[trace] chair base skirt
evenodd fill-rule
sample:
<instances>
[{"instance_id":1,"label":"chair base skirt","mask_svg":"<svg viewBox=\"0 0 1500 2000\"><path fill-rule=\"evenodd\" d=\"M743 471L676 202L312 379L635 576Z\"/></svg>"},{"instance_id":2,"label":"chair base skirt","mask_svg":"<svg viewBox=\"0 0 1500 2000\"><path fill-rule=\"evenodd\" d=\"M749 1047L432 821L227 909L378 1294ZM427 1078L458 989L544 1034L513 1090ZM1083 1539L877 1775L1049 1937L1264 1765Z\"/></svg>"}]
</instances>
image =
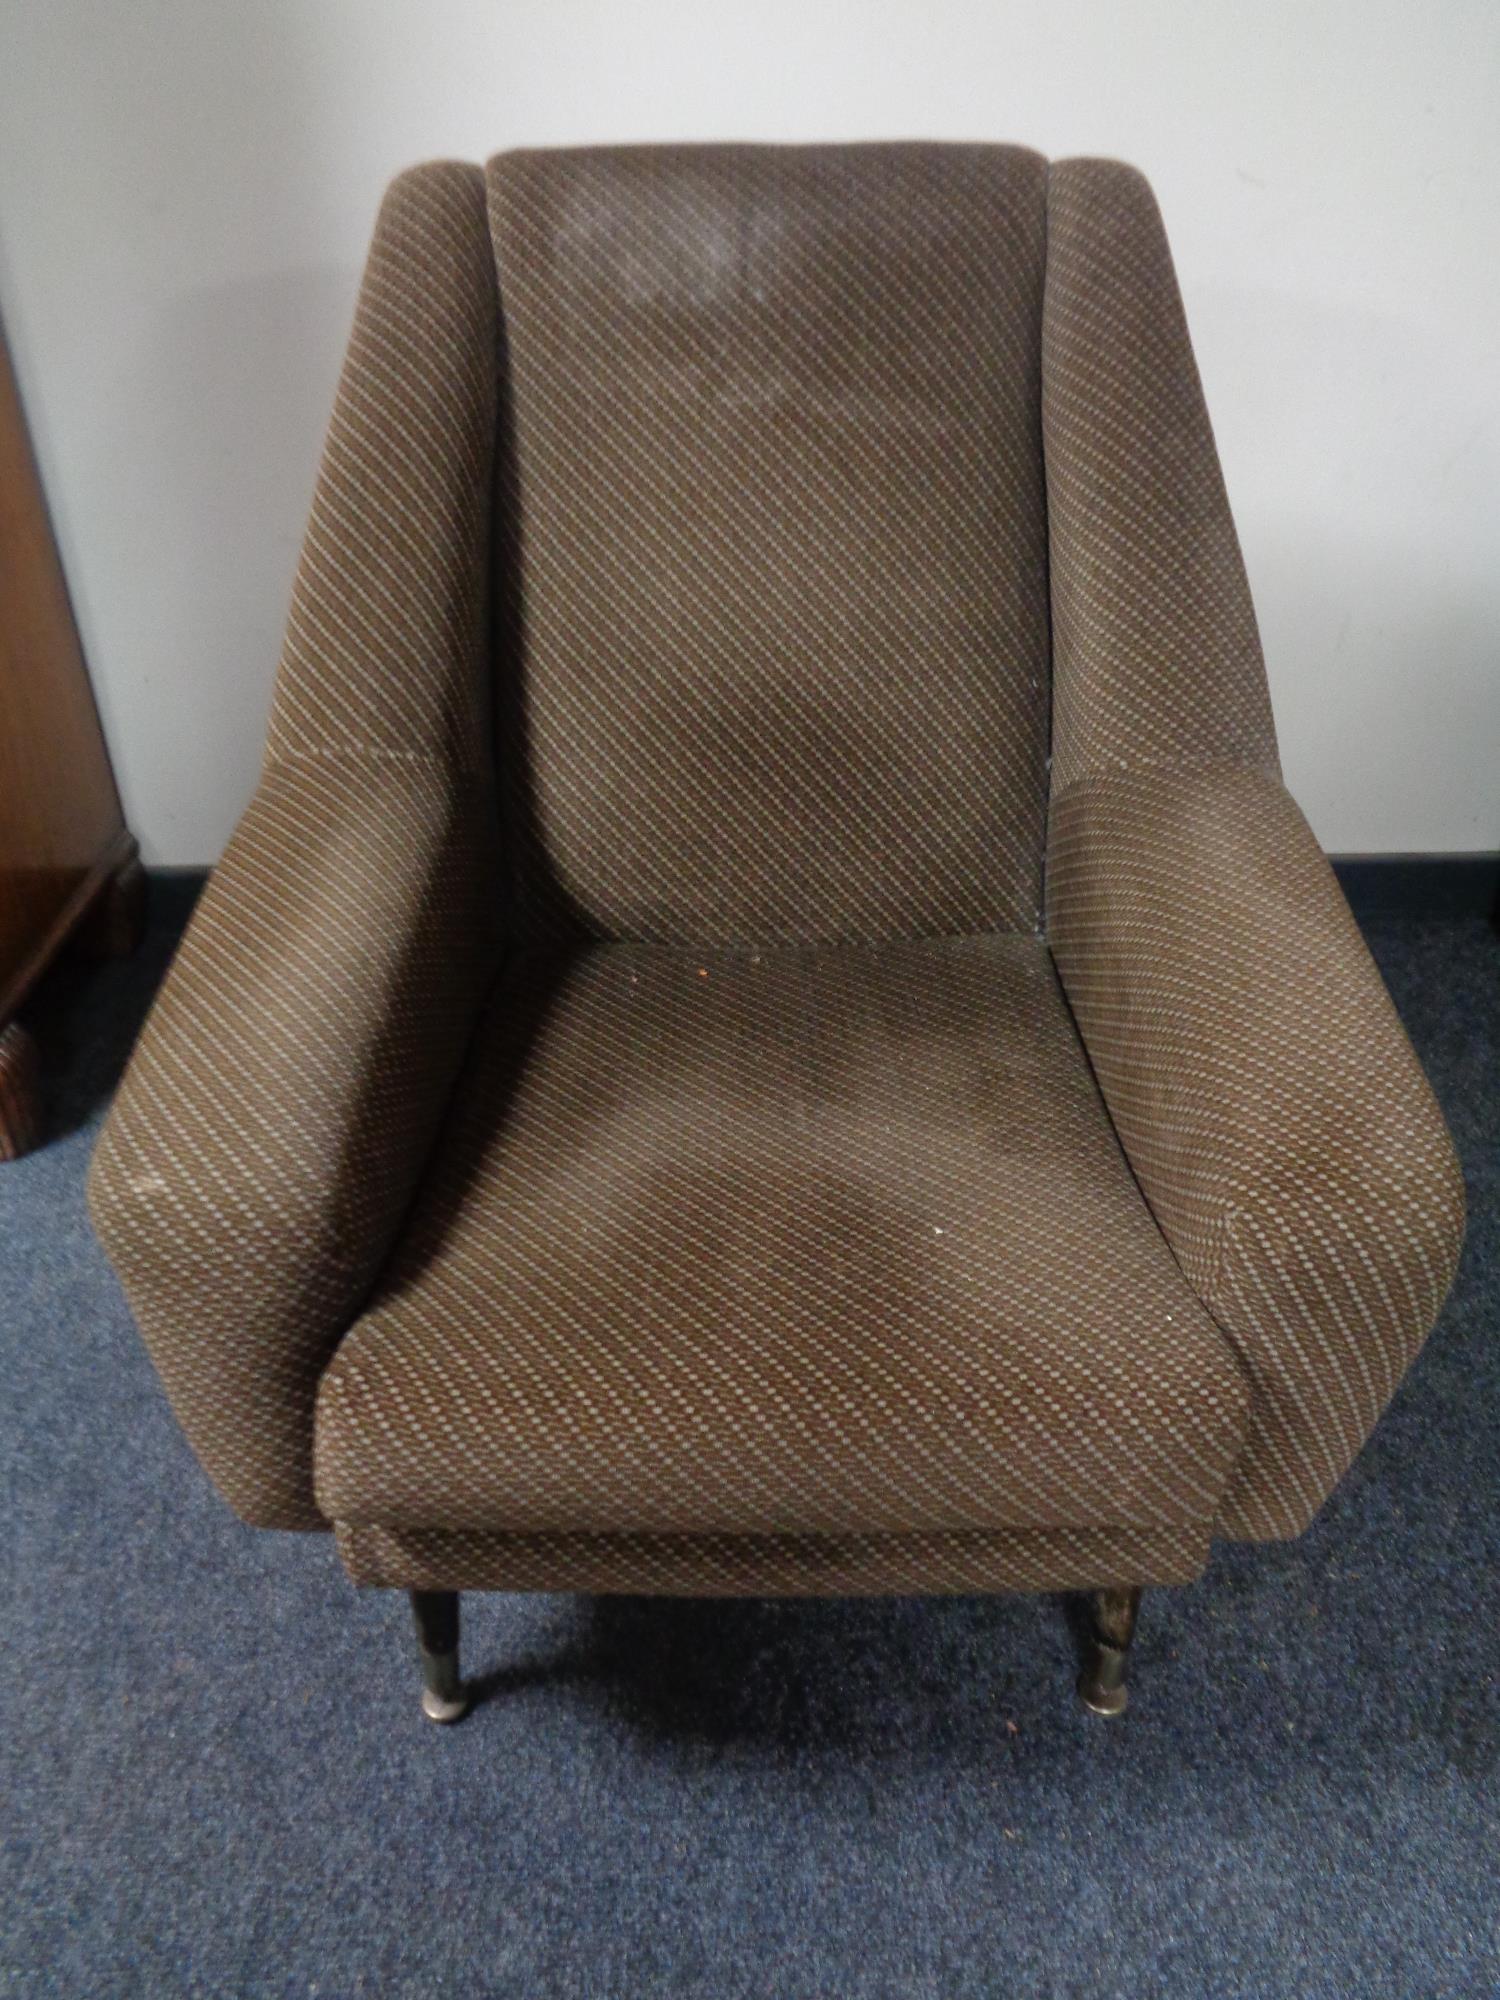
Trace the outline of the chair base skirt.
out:
<instances>
[{"instance_id":1,"label":"chair base skirt","mask_svg":"<svg viewBox=\"0 0 1500 2000\"><path fill-rule=\"evenodd\" d=\"M980 1594L993 1592L1126 1590L1193 1582L1204 1570L1210 1547L1209 1525L1145 1531L1127 1529L967 1532L838 1537L508 1534L337 1524L337 1542L343 1562L357 1585L425 1592L472 1590L695 1596L818 1596Z\"/></svg>"}]
</instances>

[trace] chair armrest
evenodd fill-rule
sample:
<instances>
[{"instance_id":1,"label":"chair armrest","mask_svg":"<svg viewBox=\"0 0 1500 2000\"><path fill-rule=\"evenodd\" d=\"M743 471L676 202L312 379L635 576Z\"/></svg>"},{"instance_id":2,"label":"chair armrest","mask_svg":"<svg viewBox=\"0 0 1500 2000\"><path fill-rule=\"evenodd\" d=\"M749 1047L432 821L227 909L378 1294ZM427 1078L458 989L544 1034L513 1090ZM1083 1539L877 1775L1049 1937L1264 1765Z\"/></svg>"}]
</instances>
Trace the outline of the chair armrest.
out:
<instances>
[{"instance_id":1,"label":"chair armrest","mask_svg":"<svg viewBox=\"0 0 1500 2000\"><path fill-rule=\"evenodd\" d=\"M1250 1438L1219 1519L1225 1534L1255 1539L1291 1536L1306 1526L1359 1450L1436 1318L1454 1274L1464 1227L1463 1183L1441 1115L1321 849L1276 777L1241 765L1140 768L1081 779L1053 800L1049 842L1048 937L1097 1078L1136 1178L1184 1272L1238 1353L1252 1386Z\"/></svg>"},{"instance_id":2,"label":"chair armrest","mask_svg":"<svg viewBox=\"0 0 1500 2000\"><path fill-rule=\"evenodd\" d=\"M403 173L387 192L374 233L296 581L260 786L203 898L105 1126L91 1175L92 1212L181 1422L210 1475L241 1516L263 1526L320 1527L310 1468L316 1380L382 1261L413 1191L496 956L496 916L503 897L493 794L491 605L499 336L496 278L480 170L441 161Z\"/></svg>"},{"instance_id":3,"label":"chair armrest","mask_svg":"<svg viewBox=\"0 0 1500 2000\"><path fill-rule=\"evenodd\" d=\"M302 759L271 766L204 895L135 1053L93 1159L89 1191L93 1217L185 1433L219 1490L242 1517L261 1526L321 1527L311 1491L312 1412L319 1376L379 1268L413 1192L493 965L493 866L485 830L490 802L478 787L426 761Z\"/></svg>"}]
</instances>

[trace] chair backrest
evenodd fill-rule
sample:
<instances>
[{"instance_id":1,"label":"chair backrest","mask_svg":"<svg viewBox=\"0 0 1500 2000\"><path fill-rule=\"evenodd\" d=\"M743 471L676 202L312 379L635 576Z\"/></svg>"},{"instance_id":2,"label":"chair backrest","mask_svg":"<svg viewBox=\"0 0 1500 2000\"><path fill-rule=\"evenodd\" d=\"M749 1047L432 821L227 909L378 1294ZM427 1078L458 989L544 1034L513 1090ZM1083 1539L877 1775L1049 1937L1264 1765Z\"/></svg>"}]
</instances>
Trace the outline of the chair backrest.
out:
<instances>
[{"instance_id":1,"label":"chair backrest","mask_svg":"<svg viewBox=\"0 0 1500 2000\"><path fill-rule=\"evenodd\" d=\"M1046 506L1041 443L1040 339L1046 248L1047 164L1018 147L907 145L662 147L507 153L487 168L502 329L502 646L501 740L527 851L590 931L676 941L860 938L1032 928L1038 922L1050 708Z\"/></svg>"}]
</instances>

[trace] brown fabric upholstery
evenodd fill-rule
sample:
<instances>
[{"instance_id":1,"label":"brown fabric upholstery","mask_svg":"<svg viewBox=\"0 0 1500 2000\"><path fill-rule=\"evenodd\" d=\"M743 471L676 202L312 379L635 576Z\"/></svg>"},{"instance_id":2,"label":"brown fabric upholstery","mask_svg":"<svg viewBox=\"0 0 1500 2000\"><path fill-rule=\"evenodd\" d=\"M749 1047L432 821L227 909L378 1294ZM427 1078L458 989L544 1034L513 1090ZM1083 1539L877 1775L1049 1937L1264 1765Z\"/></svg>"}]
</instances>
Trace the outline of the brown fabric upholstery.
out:
<instances>
[{"instance_id":1,"label":"brown fabric upholstery","mask_svg":"<svg viewBox=\"0 0 1500 2000\"><path fill-rule=\"evenodd\" d=\"M1052 799L1088 773L1203 759L1241 762L1278 772L1276 740L1256 623L1164 232L1150 189L1137 171L1113 162L1078 159L1054 165L1048 177L1048 259L1042 328L1042 408L1049 524L1053 663Z\"/></svg>"},{"instance_id":2,"label":"brown fabric upholstery","mask_svg":"<svg viewBox=\"0 0 1500 2000\"><path fill-rule=\"evenodd\" d=\"M1044 163L1013 148L619 149L420 168L395 183L376 232L297 585L262 783L204 899L111 1115L91 1179L94 1214L191 1441L247 1519L306 1527L334 1520L353 1575L382 1584L700 1591L1020 1588L1181 1581L1202 1566L1210 1534L1293 1534L1339 1479L1433 1321L1457 1258L1463 1196L1442 1122L1315 843L1283 792L1253 616L1159 217L1140 177L1108 162ZM1046 811L1046 938L1036 933Z\"/></svg>"},{"instance_id":3,"label":"brown fabric upholstery","mask_svg":"<svg viewBox=\"0 0 1500 2000\"><path fill-rule=\"evenodd\" d=\"M1141 1187L1187 1278L1234 1344L1253 1386L1250 1436L1219 1521L1229 1535L1287 1536L1305 1527L1359 1449L1433 1322L1453 1276L1463 1230L1463 1185L1441 1117L1321 851L1282 785L1255 623L1160 218L1141 176L1112 162L1076 161L1053 167L1043 348L1043 412L1051 533L1055 710L1047 895L1047 934L1106 1101Z\"/></svg>"},{"instance_id":4,"label":"brown fabric upholstery","mask_svg":"<svg viewBox=\"0 0 1500 2000\"><path fill-rule=\"evenodd\" d=\"M1033 929L1038 920L1048 733L1047 529L1041 458L1039 348L1045 249L1045 162L1017 148L855 146L827 148L645 148L504 155L489 167L490 206L504 308L517 473L529 841L517 840L594 932L692 943Z\"/></svg>"},{"instance_id":5,"label":"brown fabric upholstery","mask_svg":"<svg viewBox=\"0 0 1500 2000\"><path fill-rule=\"evenodd\" d=\"M1259 770L1213 765L1084 780L1055 806L1048 890L1052 944L1102 1089L1140 1185L1188 1280L1234 1345L1252 1384L1251 1434L1220 1514L1223 1533L1254 1538L1292 1535L1306 1526L1365 1440L1437 1314L1452 1278L1463 1234L1464 1190L1443 1121L1326 861L1288 794Z\"/></svg>"},{"instance_id":6,"label":"brown fabric upholstery","mask_svg":"<svg viewBox=\"0 0 1500 2000\"><path fill-rule=\"evenodd\" d=\"M501 1531L834 1535L956 1529L1173 1526L1212 1518L1242 1442L1246 1391L1235 1359L1189 1290L1133 1185L1077 1042L1043 944L1005 937L858 948L794 948L687 955L655 946L602 946L564 965L521 963L501 982L405 1245L324 1377L317 1423L317 1493L325 1514L346 1522Z\"/></svg>"},{"instance_id":7,"label":"brown fabric upholstery","mask_svg":"<svg viewBox=\"0 0 1500 2000\"><path fill-rule=\"evenodd\" d=\"M706 1596L944 1594L1045 1590L1054 1591L1181 1584L1201 1575L1209 1550L1208 1525L1166 1529L1011 1531L847 1537L505 1535L341 1524L336 1531L338 1551L355 1583L365 1586Z\"/></svg>"},{"instance_id":8,"label":"brown fabric upholstery","mask_svg":"<svg viewBox=\"0 0 1500 2000\"><path fill-rule=\"evenodd\" d=\"M223 1493L245 1518L267 1526L323 1527L311 1485L312 1409L319 1376L389 1249L446 1100L494 960L495 811L487 739L491 473L496 401L494 277L478 170L435 166L401 177L382 208L314 502L277 686L264 779L204 895L114 1105L91 1170L91 1210L187 1435Z\"/></svg>"}]
</instances>

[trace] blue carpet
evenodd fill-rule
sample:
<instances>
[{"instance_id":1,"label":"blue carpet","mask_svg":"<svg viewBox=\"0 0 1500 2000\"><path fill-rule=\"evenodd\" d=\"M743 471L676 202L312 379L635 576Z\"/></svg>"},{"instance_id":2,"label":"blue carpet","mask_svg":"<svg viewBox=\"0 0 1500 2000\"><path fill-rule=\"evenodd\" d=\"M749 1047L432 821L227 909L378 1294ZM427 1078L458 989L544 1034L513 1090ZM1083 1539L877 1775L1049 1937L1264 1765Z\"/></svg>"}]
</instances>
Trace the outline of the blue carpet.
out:
<instances>
[{"instance_id":1,"label":"blue carpet","mask_svg":"<svg viewBox=\"0 0 1500 2000\"><path fill-rule=\"evenodd\" d=\"M45 1010L54 1139L0 1174L0 1356L6 1412L4 1863L0 1881L0 1991L73 1995L933 1995L1436 1996L1500 1992L1499 1569L1495 1504L1500 1484L1500 1054L1496 1048L1500 940L1483 922L1381 922L1370 939L1456 1131L1469 1175L1472 1221L1462 1274L1437 1332L1367 1452L1312 1531L1295 1546L1221 1550L1199 1585L1146 1599L1130 1717L1101 1726L1073 1702L1074 1640L1053 1599L722 1604L498 1597L472 1599L465 1649L489 1696L464 1726L445 1734L419 1718L404 1599L352 1591L324 1538L257 1534L238 1526L207 1488L175 1427L85 1219L83 1173L100 1114L181 917L167 906L136 962L55 976Z\"/></svg>"}]
</instances>

